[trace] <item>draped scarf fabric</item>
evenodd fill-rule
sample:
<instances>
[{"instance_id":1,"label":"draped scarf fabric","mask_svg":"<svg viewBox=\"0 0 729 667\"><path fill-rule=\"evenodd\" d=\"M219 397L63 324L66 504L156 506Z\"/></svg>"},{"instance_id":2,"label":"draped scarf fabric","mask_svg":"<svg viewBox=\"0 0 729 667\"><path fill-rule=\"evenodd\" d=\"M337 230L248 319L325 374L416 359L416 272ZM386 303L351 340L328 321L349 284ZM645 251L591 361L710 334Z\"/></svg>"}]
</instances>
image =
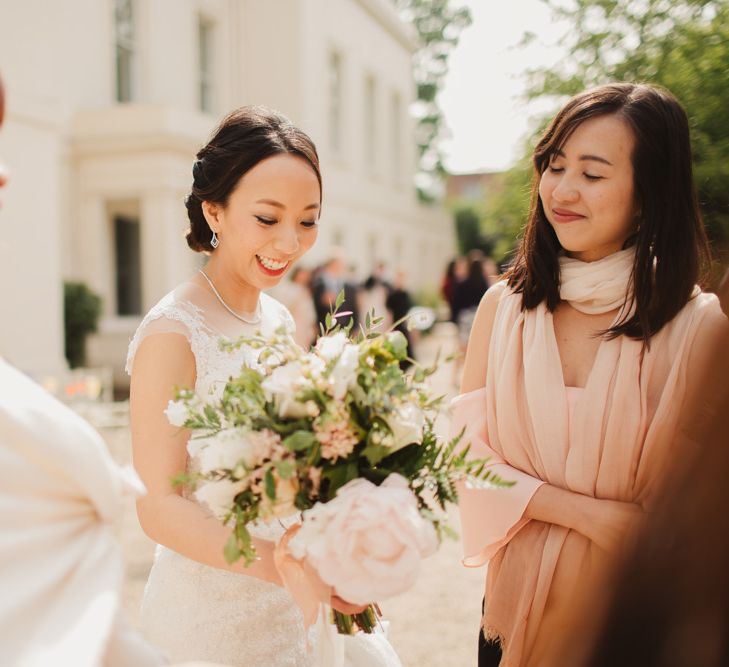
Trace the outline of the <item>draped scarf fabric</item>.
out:
<instances>
[{"instance_id":1,"label":"draped scarf fabric","mask_svg":"<svg viewBox=\"0 0 729 667\"><path fill-rule=\"evenodd\" d=\"M644 503L669 454L668 446L686 390L688 353L703 317L718 305L713 295L699 294L652 339L650 351L644 351L642 343L623 336L601 342L586 385L570 416L552 316L544 304L526 312L521 310L521 296L506 288L498 305L491 338L485 388L457 397L453 404L452 430L466 429L465 442L471 441L473 456L491 456L493 467L504 479L517 481L514 487L503 490L462 489L460 506L466 566L478 566L489 560L483 623L487 637L500 639L504 651L502 667L528 665L551 638L539 635L542 628L554 626L543 621L566 601L594 567L601 565L605 555L588 538L558 525L526 520L522 515L530 499L542 482L598 498ZM590 288L567 279L571 299L589 300ZM605 293L597 300L624 303L625 298L599 280ZM624 266L632 263L632 250L615 259ZM604 267L592 267L588 271L593 278Z\"/></svg>"}]
</instances>

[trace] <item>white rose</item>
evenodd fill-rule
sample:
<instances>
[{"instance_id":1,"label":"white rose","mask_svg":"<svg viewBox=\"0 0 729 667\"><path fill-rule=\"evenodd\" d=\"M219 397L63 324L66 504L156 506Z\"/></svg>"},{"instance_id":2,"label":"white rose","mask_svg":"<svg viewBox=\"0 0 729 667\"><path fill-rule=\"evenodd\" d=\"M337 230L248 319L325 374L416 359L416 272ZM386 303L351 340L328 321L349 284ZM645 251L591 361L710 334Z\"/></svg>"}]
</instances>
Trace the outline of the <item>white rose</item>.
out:
<instances>
[{"instance_id":1,"label":"white rose","mask_svg":"<svg viewBox=\"0 0 729 667\"><path fill-rule=\"evenodd\" d=\"M385 420L392 432L393 440L391 447L392 451L396 451L412 443L421 443L425 424L425 417L423 412L417 405L407 402Z\"/></svg>"},{"instance_id":2,"label":"white rose","mask_svg":"<svg viewBox=\"0 0 729 667\"><path fill-rule=\"evenodd\" d=\"M331 361L341 354L348 340L347 335L341 331L334 334L320 337L316 344L316 350L320 357L327 361Z\"/></svg>"},{"instance_id":3,"label":"white rose","mask_svg":"<svg viewBox=\"0 0 729 667\"><path fill-rule=\"evenodd\" d=\"M183 401L177 400L170 400L165 411L168 420L173 426L182 427L189 416L187 407Z\"/></svg>"},{"instance_id":4,"label":"white rose","mask_svg":"<svg viewBox=\"0 0 729 667\"><path fill-rule=\"evenodd\" d=\"M192 458L196 460L199 470L204 474L219 469L233 469L241 462L250 469L260 464L264 458L269 457L276 442L280 438L269 431L256 432L243 428L236 428L223 430L213 436L202 438L193 438L188 441L188 452Z\"/></svg>"},{"instance_id":5,"label":"white rose","mask_svg":"<svg viewBox=\"0 0 729 667\"><path fill-rule=\"evenodd\" d=\"M296 400L296 394L309 384L303 373L303 366L298 362L291 362L278 367L262 382L262 386L269 396L274 399L280 417L297 419L306 417L308 413L305 403Z\"/></svg>"},{"instance_id":6,"label":"white rose","mask_svg":"<svg viewBox=\"0 0 729 667\"><path fill-rule=\"evenodd\" d=\"M359 362L359 350L358 346L351 344L346 344L343 349L340 356L331 373L330 378L330 382L333 397L338 400L343 399L348 389L356 384L357 375L356 373Z\"/></svg>"},{"instance_id":7,"label":"white rose","mask_svg":"<svg viewBox=\"0 0 729 667\"><path fill-rule=\"evenodd\" d=\"M217 518L223 519L233 506L235 496L246 488L246 483L242 481L236 482L226 479L213 481L200 484L194 494L196 500L207 507Z\"/></svg>"},{"instance_id":8,"label":"white rose","mask_svg":"<svg viewBox=\"0 0 729 667\"><path fill-rule=\"evenodd\" d=\"M306 558L324 581L333 587L337 595L354 604L365 604L395 596L411 587L417 578L421 560L435 552L438 542L434 526L419 513L415 496L409 488L407 480L398 474L392 474L379 487L361 478L352 481L340 489L334 499L324 504L319 503L304 513L302 528L288 545L295 558Z\"/></svg>"}]
</instances>

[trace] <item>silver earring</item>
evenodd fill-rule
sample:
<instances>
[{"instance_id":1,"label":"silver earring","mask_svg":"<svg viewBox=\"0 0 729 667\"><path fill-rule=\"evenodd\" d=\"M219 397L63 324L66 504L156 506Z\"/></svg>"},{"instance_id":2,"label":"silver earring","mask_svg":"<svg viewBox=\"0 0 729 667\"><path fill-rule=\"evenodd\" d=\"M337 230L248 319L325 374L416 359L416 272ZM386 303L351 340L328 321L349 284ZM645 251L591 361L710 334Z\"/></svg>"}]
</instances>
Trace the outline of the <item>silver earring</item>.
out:
<instances>
[{"instance_id":1,"label":"silver earring","mask_svg":"<svg viewBox=\"0 0 729 667\"><path fill-rule=\"evenodd\" d=\"M210 243L213 249L217 248L219 245L219 240L217 236L215 231L213 231L212 236Z\"/></svg>"}]
</instances>

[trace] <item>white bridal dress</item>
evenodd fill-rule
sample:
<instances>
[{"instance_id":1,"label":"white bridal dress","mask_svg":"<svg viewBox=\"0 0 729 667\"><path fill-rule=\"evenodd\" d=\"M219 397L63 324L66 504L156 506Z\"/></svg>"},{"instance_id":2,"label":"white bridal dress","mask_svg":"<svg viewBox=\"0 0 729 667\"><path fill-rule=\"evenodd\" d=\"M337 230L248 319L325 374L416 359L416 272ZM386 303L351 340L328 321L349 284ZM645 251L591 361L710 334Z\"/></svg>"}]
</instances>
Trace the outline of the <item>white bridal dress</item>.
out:
<instances>
[{"instance_id":1,"label":"white bridal dress","mask_svg":"<svg viewBox=\"0 0 729 667\"><path fill-rule=\"evenodd\" d=\"M167 652L172 661L204 660L230 666L265 667L401 667L401 663L383 633L350 637L334 636L322 630L323 622L307 633L301 612L285 589L253 577L208 566L189 559L159 544L144 594L141 612L142 627L148 639ZM236 340L239 336L256 332L270 335L282 325L293 331L293 321L288 311L279 302L263 293L260 300L261 319L259 324L246 324L229 313L208 287L189 280L181 285L155 305L144 318L129 347L126 372L131 372L134 356L142 340L148 336L163 333L181 334L188 340L196 362L196 392L203 396L221 391L230 376L237 374L245 359L245 351L221 351L219 340ZM258 537L275 541L284 533L282 522L276 521L257 526L253 532ZM196 460L188 459L188 470L195 470Z\"/></svg>"}]
</instances>

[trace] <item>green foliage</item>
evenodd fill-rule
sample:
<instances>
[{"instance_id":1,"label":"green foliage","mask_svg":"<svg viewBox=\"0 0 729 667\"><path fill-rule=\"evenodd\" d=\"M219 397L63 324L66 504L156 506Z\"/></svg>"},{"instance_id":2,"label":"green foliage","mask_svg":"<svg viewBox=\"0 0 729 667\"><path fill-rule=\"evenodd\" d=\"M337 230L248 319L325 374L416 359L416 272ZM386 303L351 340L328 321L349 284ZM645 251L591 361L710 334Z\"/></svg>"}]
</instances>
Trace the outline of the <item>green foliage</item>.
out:
<instances>
[{"instance_id":1,"label":"green foliage","mask_svg":"<svg viewBox=\"0 0 729 667\"><path fill-rule=\"evenodd\" d=\"M729 123L726 118L729 107L729 87L726 82L729 69L729 2L721 0L576 0L567 8L558 0L544 0L556 17L568 20L571 25L562 40L569 54L560 68L530 70L530 98L552 96L561 99L589 87L610 81L643 81L661 85L672 91L685 107L691 124L696 180L702 208L710 235L717 244L729 245Z\"/></svg>"},{"instance_id":2,"label":"green foliage","mask_svg":"<svg viewBox=\"0 0 729 667\"><path fill-rule=\"evenodd\" d=\"M529 159L525 157L504 174L502 187L493 193L486 202L481 221L481 229L493 242L493 250L491 255L499 265L503 263L513 252L518 237L527 219L529 210L532 173L532 168Z\"/></svg>"},{"instance_id":3,"label":"green foliage","mask_svg":"<svg viewBox=\"0 0 729 667\"><path fill-rule=\"evenodd\" d=\"M474 248L478 247L481 239L480 219L478 214L474 208L470 207L463 207L456 210L454 215L456 232L459 247L459 251L462 255Z\"/></svg>"},{"instance_id":4,"label":"green foliage","mask_svg":"<svg viewBox=\"0 0 729 667\"><path fill-rule=\"evenodd\" d=\"M433 192L434 184L445 175L440 144L446 131L443 114L437 102L437 94L442 87L448 67L448 58L457 44L462 30L471 25L471 15L467 7L454 7L451 0L393 0L394 5L405 21L413 25L419 38L420 45L413 59L414 76L417 88L418 106L416 135L419 154L418 194L422 202L432 202L435 198Z\"/></svg>"},{"instance_id":5,"label":"green foliage","mask_svg":"<svg viewBox=\"0 0 729 667\"><path fill-rule=\"evenodd\" d=\"M97 331L98 322L102 309L102 302L100 297L88 288L86 284L78 282L64 282L64 316L65 338L65 355L72 369L81 366L85 363L85 345L88 334Z\"/></svg>"}]
</instances>

